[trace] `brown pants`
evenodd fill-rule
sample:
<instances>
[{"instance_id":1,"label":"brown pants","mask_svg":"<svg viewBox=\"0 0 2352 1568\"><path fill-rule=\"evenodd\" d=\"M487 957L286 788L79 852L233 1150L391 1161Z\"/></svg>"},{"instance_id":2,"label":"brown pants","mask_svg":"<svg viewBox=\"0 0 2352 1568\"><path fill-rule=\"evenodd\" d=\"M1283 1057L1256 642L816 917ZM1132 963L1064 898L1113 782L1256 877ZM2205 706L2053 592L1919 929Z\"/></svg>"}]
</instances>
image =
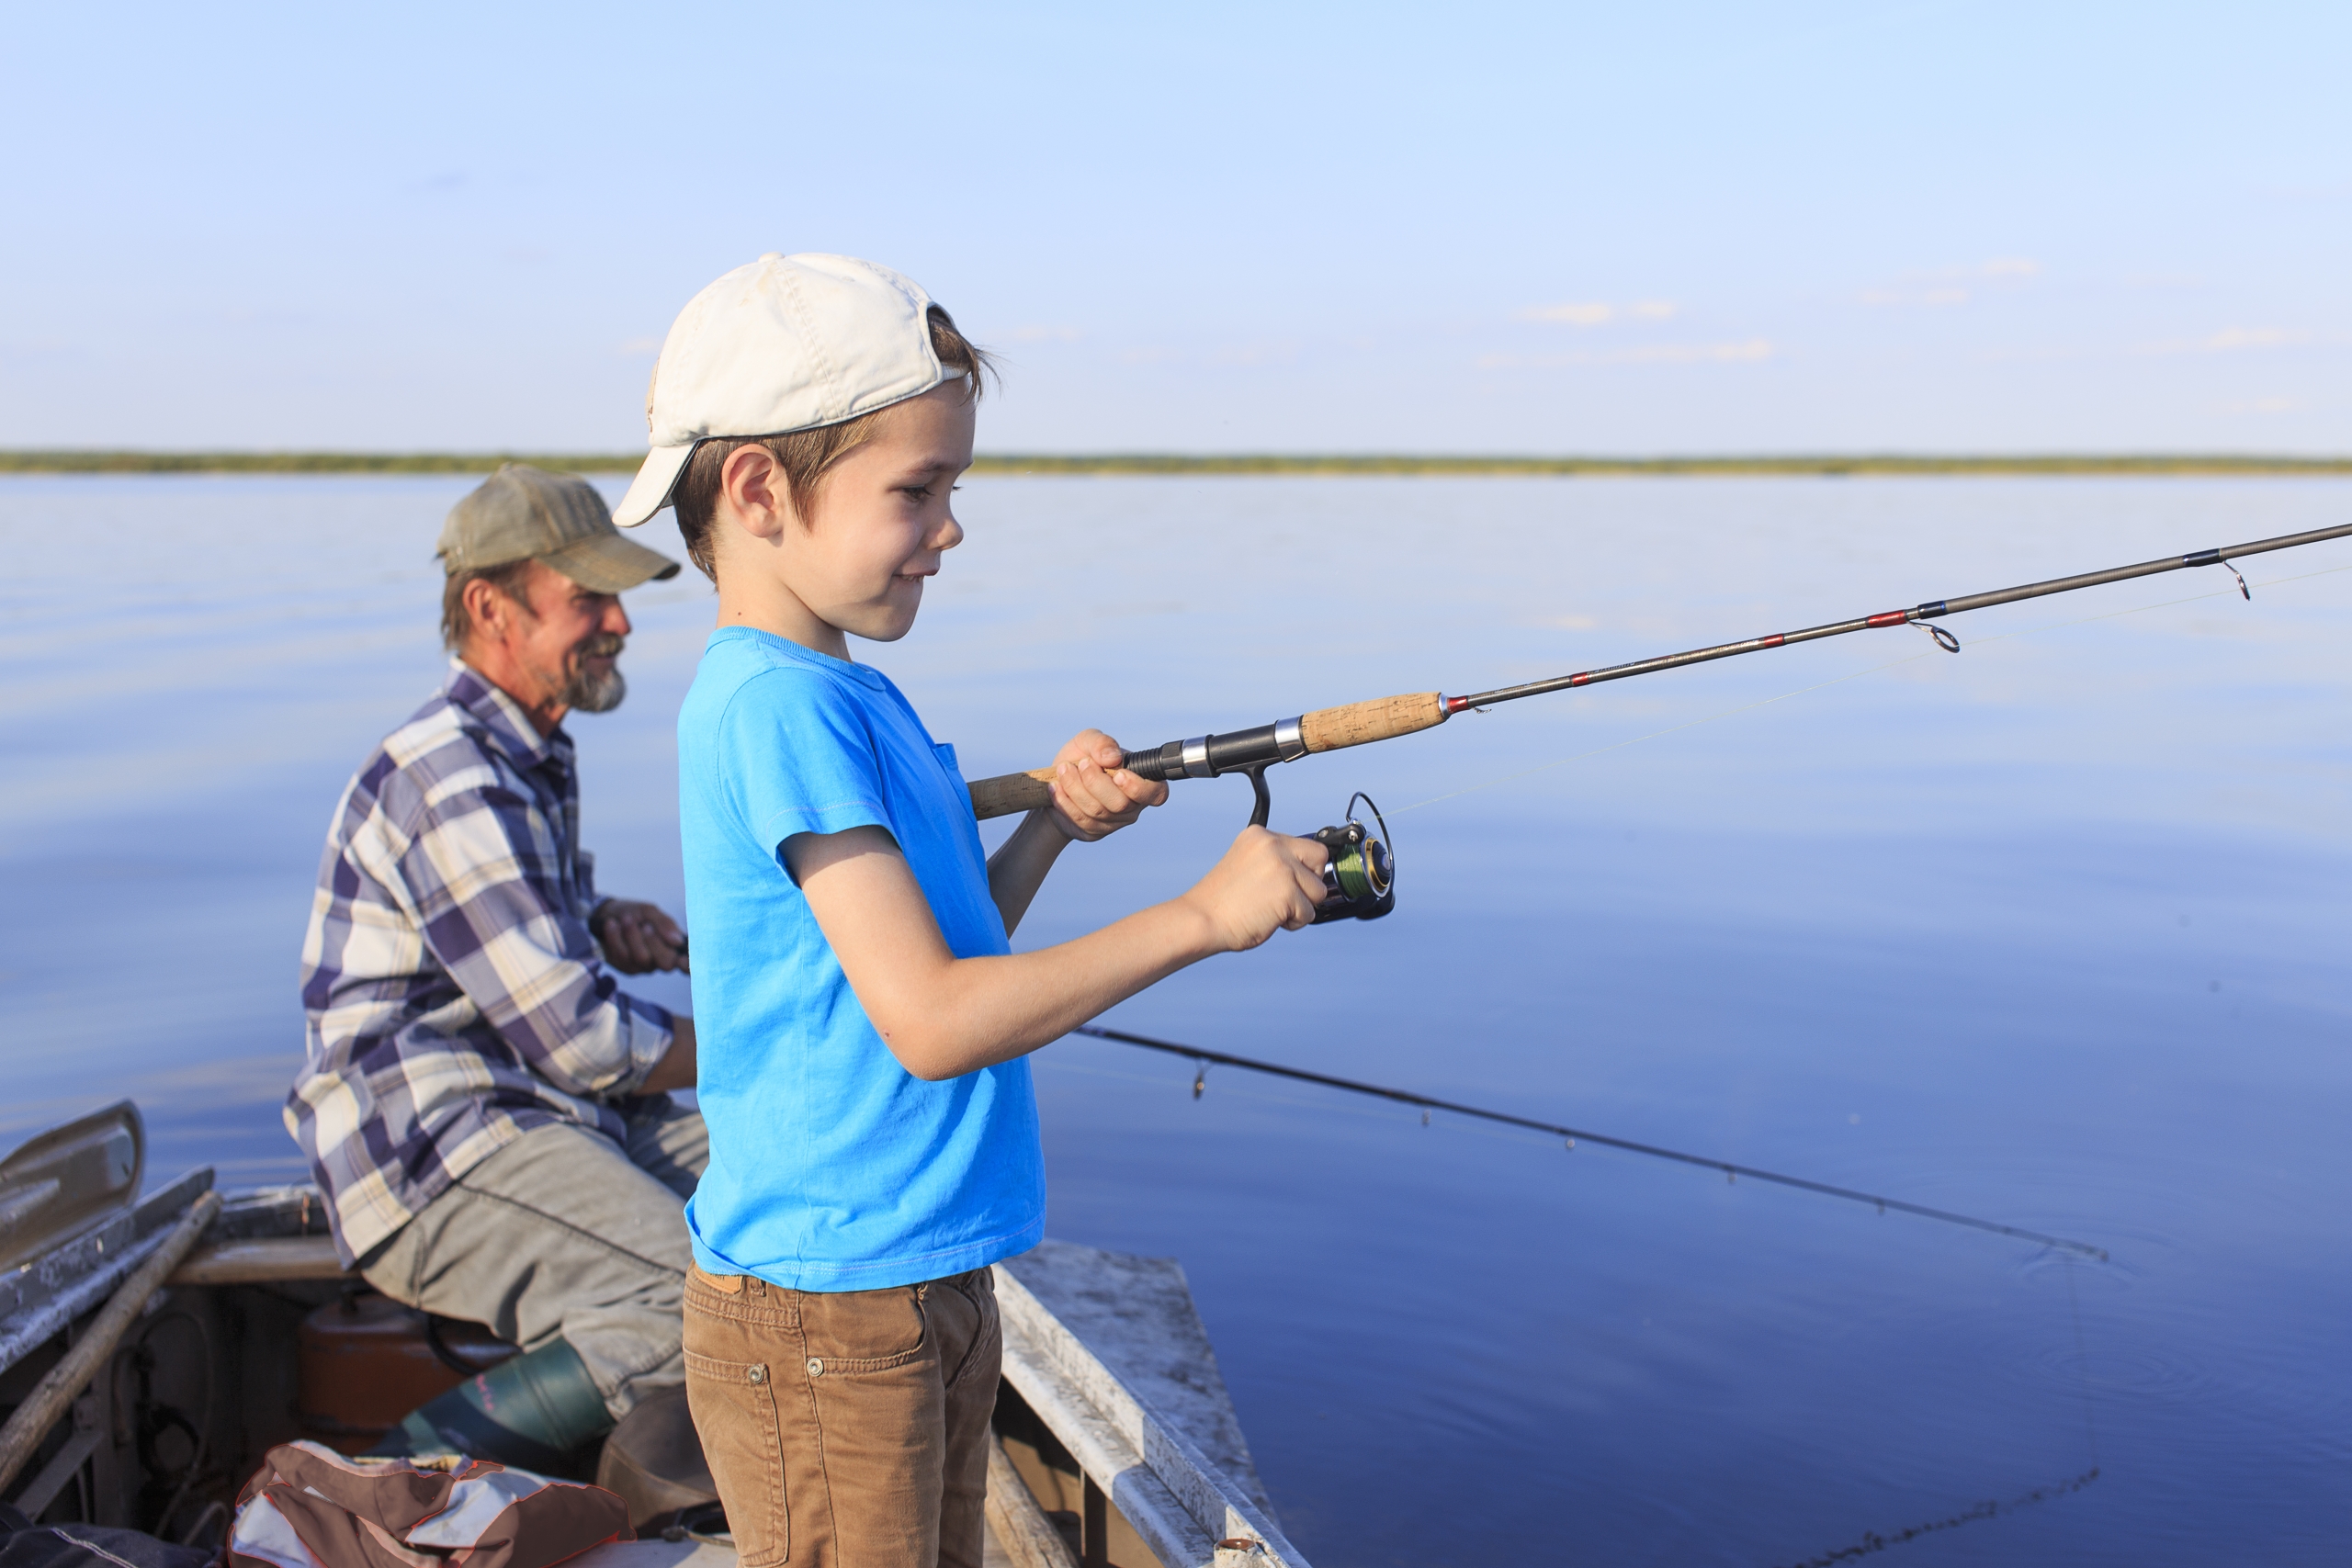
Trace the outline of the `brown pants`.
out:
<instances>
[{"instance_id":1,"label":"brown pants","mask_svg":"<svg viewBox=\"0 0 2352 1568\"><path fill-rule=\"evenodd\" d=\"M834 1293L793 1291L749 1276L709 1276L696 1268L687 1274L684 1310L684 1369L691 1408L743 1568L771 1568L787 1562L824 1568L981 1568L988 1438L1000 1376L1001 1337L991 1274L984 1269L910 1287Z\"/></svg>"}]
</instances>

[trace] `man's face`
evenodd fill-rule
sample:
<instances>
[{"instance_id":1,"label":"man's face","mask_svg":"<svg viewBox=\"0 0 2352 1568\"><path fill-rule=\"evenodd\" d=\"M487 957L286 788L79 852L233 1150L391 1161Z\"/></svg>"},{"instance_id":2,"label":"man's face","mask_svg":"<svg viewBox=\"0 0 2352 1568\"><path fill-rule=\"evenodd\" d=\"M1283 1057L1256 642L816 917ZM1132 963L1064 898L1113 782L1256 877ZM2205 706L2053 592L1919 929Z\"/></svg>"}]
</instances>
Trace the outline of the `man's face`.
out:
<instances>
[{"instance_id":1,"label":"man's face","mask_svg":"<svg viewBox=\"0 0 2352 1568\"><path fill-rule=\"evenodd\" d=\"M950 513L950 496L956 479L971 465L976 412L961 378L889 408L872 439L845 457L823 479L813 522L790 525L785 543L784 577L794 593L826 623L864 638L887 642L903 637L915 622L926 579L938 573L944 552L961 542L965 533Z\"/></svg>"},{"instance_id":2,"label":"man's face","mask_svg":"<svg viewBox=\"0 0 2352 1568\"><path fill-rule=\"evenodd\" d=\"M515 670L532 686L530 706L549 704L597 714L617 707L626 694L626 682L616 665L631 626L616 595L587 590L539 561L533 561L524 583L529 612L517 615L509 604L496 637ZM477 637L485 637L492 628L477 626Z\"/></svg>"}]
</instances>

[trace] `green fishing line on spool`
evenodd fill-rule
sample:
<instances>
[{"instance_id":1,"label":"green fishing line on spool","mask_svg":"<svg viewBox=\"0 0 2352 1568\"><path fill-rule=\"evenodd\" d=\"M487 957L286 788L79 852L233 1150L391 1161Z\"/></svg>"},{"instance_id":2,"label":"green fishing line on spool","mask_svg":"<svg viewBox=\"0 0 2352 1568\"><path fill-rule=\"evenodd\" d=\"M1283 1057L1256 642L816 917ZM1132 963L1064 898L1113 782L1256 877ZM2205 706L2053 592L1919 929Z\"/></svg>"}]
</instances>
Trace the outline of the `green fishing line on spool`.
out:
<instances>
[{"instance_id":1,"label":"green fishing line on spool","mask_svg":"<svg viewBox=\"0 0 2352 1568\"><path fill-rule=\"evenodd\" d=\"M1346 822L1317 829L1310 837L1326 848L1328 859L1322 878L1329 894L1317 910L1316 925L1345 919L1371 919L1384 916L1395 908L1394 860L1385 840L1386 830L1376 806L1360 792L1350 799ZM1379 836L1353 816L1356 801L1363 800L1381 825Z\"/></svg>"},{"instance_id":2,"label":"green fishing line on spool","mask_svg":"<svg viewBox=\"0 0 2352 1568\"><path fill-rule=\"evenodd\" d=\"M1393 863L1385 843L1368 836L1360 824L1350 824L1336 836L1340 841L1334 848L1330 870L1341 891L1351 898L1376 899L1387 891L1393 878Z\"/></svg>"}]
</instances>

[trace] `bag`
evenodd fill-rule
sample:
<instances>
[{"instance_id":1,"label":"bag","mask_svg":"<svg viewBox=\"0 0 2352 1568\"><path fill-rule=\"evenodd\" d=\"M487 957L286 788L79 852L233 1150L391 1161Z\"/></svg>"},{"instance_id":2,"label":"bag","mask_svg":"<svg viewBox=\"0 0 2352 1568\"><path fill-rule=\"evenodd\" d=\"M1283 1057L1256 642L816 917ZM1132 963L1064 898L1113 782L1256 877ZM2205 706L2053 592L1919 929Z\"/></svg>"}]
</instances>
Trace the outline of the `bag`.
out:
<instances>
[{"instance_id":1,"label":"bag","mask_svg":"<svg viewBox=\"0 0 2352 1568\"><path fill-rule=\"evenodd\" d=\"M261 1469L240 1493L237 1516L227 1548L229 1568L548 1568L600 1544L635 1540L622 1499L608 1491L458 1456L436 1461L355 1460L307 1440L271 1448Z\"/></svg>"},{"instance_id":2,"label":"bag","mask_svg":"<svg viewBox=\"0 0 2352 1568\"><path fill-rule=\"evenodd\" d=\"M0 1502L0 1568L208 1568L213 1558L209 1551L171 1543L134 1530L70 1522L53 1525L36 1525L12 1506Z\"/></svg>"}]
</instances>

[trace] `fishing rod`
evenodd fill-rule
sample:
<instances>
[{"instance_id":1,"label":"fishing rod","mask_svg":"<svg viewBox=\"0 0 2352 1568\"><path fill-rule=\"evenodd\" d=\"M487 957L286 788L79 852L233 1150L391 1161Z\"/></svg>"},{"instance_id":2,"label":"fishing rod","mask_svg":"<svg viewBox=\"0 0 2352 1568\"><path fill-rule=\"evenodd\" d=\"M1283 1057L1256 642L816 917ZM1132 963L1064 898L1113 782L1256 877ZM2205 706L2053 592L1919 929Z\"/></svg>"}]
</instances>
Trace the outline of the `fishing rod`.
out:
<instances>
[{"instance_id":1,"label":"fishing rod","mask_svg":"<svg viewBox=\"0 0 2352 1568\"><path fill-rule=\"evenodd\" d=\"M1197 1100L1205 1089L1205 1065L1226 1066L1419 1107L1427 1114L1433 1110L1560 1137L1572 1151L1578 1141L1724 1173L1728 1181L1743 1177L1842 1200L1873 1204L1882 1213L1889 1210L2030 1242L2102 1261L2110 1259L2107 1250L2093 1245L1879 1195L1509 1113L1469 1106L1411 1092L1089 1024L1073 1029L1074 1033L1184 1057L1196 1063L1193 1094Z\"/></svg>"},{"instance_id":2,"label":"fishing rod","mask_svg":"<svg viewBox=\"0 0 2352 1568\"><path fill-rule=\"evenodd\" d=\"M1252 825L1264 826L1271 808L1265 770L1305 756L1403 736L1437 726L1467 708L1481 711L1501 703L1871 629L1911 625L1928 632L1945 651L1958 653L1961 642L1938 619L1973 610L2186 569L2221 565L2233 572L2245 598L2251 594L2233 559L2352 536L2352 524L2204 550L1880 613L1782 633L1775 633L1461 696L1429 692L1388 696L1322 710L1231 733L1205 735L1124 754L1122 766L1148 780L1168 781L1245 774L1253 787ZM1343 837L1358 863L1352 886L1342 883L1336 869L1326 878L1340 901L1329 900L1318 919L1374 918L1394 907L1393 865L1382 838L1363 832L1351 815L1346 827L1319 829L1315 836L1329 844ZM1050 806L1052 768L981 779L968 786L977 818L987 818Z\"/></svg>"}]
</instances>

